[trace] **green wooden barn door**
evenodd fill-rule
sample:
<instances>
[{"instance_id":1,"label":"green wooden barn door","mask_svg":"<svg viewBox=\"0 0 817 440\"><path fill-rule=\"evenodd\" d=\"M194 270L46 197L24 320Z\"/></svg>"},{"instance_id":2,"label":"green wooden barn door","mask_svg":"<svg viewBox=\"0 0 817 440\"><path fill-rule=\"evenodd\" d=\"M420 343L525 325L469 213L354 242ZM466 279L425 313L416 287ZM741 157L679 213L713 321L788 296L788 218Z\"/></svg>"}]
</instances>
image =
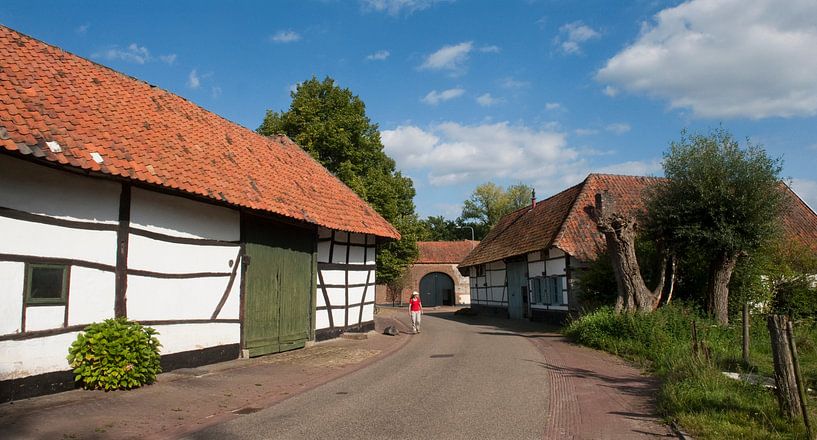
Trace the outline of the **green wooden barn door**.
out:
<instances>
[{"instance_id":1,"label":"green wooden barn door","mask_svg":"<svg viewBox=\"0 0 817 440\"><path fill-rule=\"evenodd\" d=\"M244 335L244 347L252 357L303 347L309 337L313 304L314 284L315 236L313 231L298 228L251 216L244 217L245 254L249 257L245 272Z\"/></svg>"}]
</instances>

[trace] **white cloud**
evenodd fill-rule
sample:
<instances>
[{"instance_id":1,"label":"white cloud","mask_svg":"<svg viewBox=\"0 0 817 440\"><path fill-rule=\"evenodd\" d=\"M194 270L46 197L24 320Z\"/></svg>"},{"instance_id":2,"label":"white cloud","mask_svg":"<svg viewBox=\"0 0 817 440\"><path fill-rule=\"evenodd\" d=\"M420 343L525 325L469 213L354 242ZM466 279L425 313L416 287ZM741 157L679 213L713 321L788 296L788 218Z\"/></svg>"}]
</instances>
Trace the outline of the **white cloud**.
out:
<instances>
[{"instance_id":1,"label":"white cloud","mask_svg":"<svg viewBox=\"0 0 817 440\"><path fill-rule=\"evenodd\" d=\"M115 45L103 50L96 52L91 55L92 58L103 59L111 61L120 60L127 62L139 64L143 64L157 60L145 46L141 46L136 43L132 43L124 48ZM169 65L174 64L177 58L176 54L159 55L158 60ZM85 28L87 31L87 24Z\"/></svg>"},{"instance_id":2,"label":"white cloud","mask_svg":"<svg viewBox=\"0 0 817 440\"><path fill-rule=\"evenodd\" d=\"M372 60L381 61L385 60L390 56L390 52L387 50L380 50L368 55L366 58L368 60Z\"/></svg>"},{"instance_id":3,"label":"white cloud","mask_svg":"<svg viewBox=\"0 0 817 440\"><path fill-rule=\"evenodd\" d=\"M817 113L817 3L812 0L789 0L783 5L775 0L728 0L720 1L692 0L675 7L662 10L648 23L643 25L641 34L637 40L610 59L596 75L597 80L614 85L631 92L646 94L669 102L670 108L690 108L696 116L708 118L746 117L756 119L770 117L812 116Z\"/></svg>"},{"instance_id":4,"label":"white cloud","mask_svg":"<svg viewBox=\"0 0 817 440\"><path fill-rule=\"evenodd\" d=\"M501 51L500 47L499 47L495 45L487 45L489 46L484 46L477 49L481 52L486 53L498 53Z\"/></svg>"},{"instance_id":5,"label":"white cloud","mask_svg":"<svg viewBox=\"0 0 817 440\"><path fill-rule=\"evenodd\" d=\"M509 89L518 89L525 88L530 86L530 82L517 80L512 77L506 77L501 79L499 83L502 88Z\"/></svg>"},{"instance_id":6,"label":"white cloud","mask_svg":"<svg viewBox=\"0 0 817 440\"><path fill-rule=\"evenodd\" d=\"M177 59L177 55L175 54L169 54L167 55L160 55L159 58L161 61L169 65L173 65Z\"/></svg>"},{"instance_id":7,"label":"white cloud","mask_svg":"<svg viewBox=\"0 0 817 440\"><path fill-rule=\"evenodd\" d=\"M443 102L460 97L464 94L465 90L461 88L453 88L438 92L433 90L420 100L423 102L430 105L436 105Z\"/></svg>"},{"instance_id":8,"label":"white cloud","mask_svg":"<svg viewBox=\"0 0 817 440\"><path fill-rule=\"evenodd\" d=\"M473 43L470 41L452 45L446 45L428 56L419 68L429 70L447 70L456 73L461 73L465 68L464 64L468 59L468 55L473 49Z\"/></svg>"},{"instance_id":9,"label":"white cloud","mask_svg":"<svg viewBox=\"0 0 817 440\"><path fill-rule=\"evenodd\" d=\"M497 98L493 97L490 93L486 93L481 95L476 98L477 103L482 106L485 107L491 106L503 102L502 98Z\"/></svg>"},{"instance_id":10,"label":"white cloud","mask_svg":"<svg viewBox=\"0 0 817 440\"><path fill-rule=\"evenodd\" d=\"M196 89L200 87L201 83L201 79L198 74L196 69L193 69L189 74L187 84L189 88Z\"/></svg>"},{"instance_id":11,"label":"white cloud","mask_svg":"<svg viewBox=\"0 0 817 440\"><path fill-rule=\"evenodd\" d=\"M611 97L615 97L620 93L618 89L609 85L606 85L602 91L606 96Z\"/></svg>"},{"instance_id":12,"label":"white cloud","mask_svg":"<svg viewBox=\"0 0 817 440\"><path fill-rule=\"evenodd\" d=\"M623 134L628 132L631 130L631 126L626 123L610 123L604 129L615 134Z\"/></svg>"},{"instance_id":13,"label":"white cloud","mask_svg":"<svg viewBox=\"0 0 817 440\"><path fill-rule=\"evenodd\" d=\"M222 91L221 87L216 86L212 86L211 89L211 95L214 99L218 98L222 95Z\"/></svg>"},{"instance_id":14,"label":"white cloud","mask_svg":"<svg viewBox=\"0 0 817 440\"><path fill-rule=\"evenodd\" d=\"M121 48L117 46L113 46L100 52L93 53L91 58L101 58L107 60L120 60L140 64L144 64L152 59L148 49L135 43L132 43L125 48Z\"/></svg>"},{"instance_id":15,"label":"white cloud","mask_svg":"<svg viewBox=\"0 0 817 440\"><path fill-rule=\"evenodd\" d=\"M364 12L372 11L377 12L384 12L392 16L398 16L404 13L408 15L418 11L426 9L444 0L360 0L361 6Z\"/></svg>"},{"instance_id":16,"label":"white cloud","mask_svg":"<svg viewBox=\"0 0 817 440\"><path fill-rule=\"evenodd\" d=\"M454 122L445 122L426 129L409 125L383 131L381 135L387 153L396 160L399 165L407 169L427 169L430 184L438 186L473 181L481 181L506 177L520 180L537 181L558 176L560 168L579 163L578 152L566 146L566 134L545 129L536 129L504 122L475 125L465 125Z\"/></svg>"},{"instance_id":17,"label":"white cloud","mask_svg":"<svg viewBox=\"0 0 817 440\"><path fill-rule=\"evenodd\" d=\"M562 109L562 105L560 103L556 102L548 102L546 103L545 104L545 109L551 111L558 110Z\"/></svg>"},{"instance_id":18,"label":"white cloud","mask_svg":"<svg viewBox=\"0 0 817 440\"><path fill-rule=\"evenodd\" d=\"M559 45L562 51L567 54L582 54L581 45L587 41L600 38L601 34L597 31L579 21L562 25L559 29L559 35L555 38L554 42Z\"/></svg>"},{"instance_id":19,"label":"white cloud","mask_svg":"<svg viewBox=\"0 0 817 440\"><path fill-rule=\"evenodd\" d=\"M594 129L580 128L579 129L575 129L574 132L577 136L585 136L594 135L598 133L598 130Z\"/></svg>"},{"instance_id":20,"label":"white cloud","mask_svg":"<svg viewBox=\"0 0 817 440\"><path fill-rule=\"evenodd\" d=\"M288 43L295 42L301 40L301 35L294 31L290 30L279 30L278 32L270 37L270 41L277 43Z\"/></svg>"},{"instance_id":21,"label":"white cloud","mask_svg":"<svg viewBox=\"0 0 817 440\"><path fill-rule=\"evenodd\" d=\"M794 178L791 183L791 187L799 197L809 205L813 210L817 211L817 181L804 179Z\"/></svg>"}]
</instances>

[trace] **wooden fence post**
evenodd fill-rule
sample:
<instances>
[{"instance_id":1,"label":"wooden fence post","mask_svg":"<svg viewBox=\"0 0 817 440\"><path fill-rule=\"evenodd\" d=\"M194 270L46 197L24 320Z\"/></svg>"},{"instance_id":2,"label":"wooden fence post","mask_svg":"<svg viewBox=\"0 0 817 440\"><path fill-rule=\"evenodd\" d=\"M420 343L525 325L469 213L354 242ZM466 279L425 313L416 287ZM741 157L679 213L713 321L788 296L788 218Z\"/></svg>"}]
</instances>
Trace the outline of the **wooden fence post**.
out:
<instances>
[{"instance_id":1,"label":"wooden fence post","mask_svg":"<svg viewBox=\"0 0 817 440\"><path fill-rule=\"evenodd\" d=\"M749 331L749 304L744 302L743 309L743 349L742 353L744 366L749 367L749 344L750 340Z\"/></svg>"},{"instance_id":2,"label":"wooden fence post","mask_svg":"<svg viewBox=\"0 0 817 440\"><path fill-rule=\"evenodd\" d=\"M800 403L800 398L797 387L788 336L786 331L788 318L782 315L768 315L767 320L767 325L770 335L774 365L774 372L777 396L781 413L790 419L798 417L801 408Z\"/></svg>"},{"instance_id":3,"label":"wooden fence post","mask_svg":"<svg viewBox=\"0 0 817 440\"><path fill-rule=\"evenodd\" d=\"M787 334L789 341L789 345L792 358L796 382L802 415L809 439L813 438L807 407L807 402L805 388L799 366L799 360L796 347L796 343L794 337L792 322L788 320L787 325Z\"/></svg>"}]
</instances>

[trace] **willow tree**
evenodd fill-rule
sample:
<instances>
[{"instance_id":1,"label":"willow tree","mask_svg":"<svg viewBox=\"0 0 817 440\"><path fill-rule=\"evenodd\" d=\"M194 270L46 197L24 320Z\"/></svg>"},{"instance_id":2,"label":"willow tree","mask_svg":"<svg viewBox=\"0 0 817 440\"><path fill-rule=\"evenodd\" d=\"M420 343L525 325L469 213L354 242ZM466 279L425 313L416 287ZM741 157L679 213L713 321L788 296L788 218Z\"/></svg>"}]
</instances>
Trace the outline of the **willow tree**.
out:
<instances>
[{"instance_id":1,"label":"willow tree","mask_svg":"<svg viewBox=\"0 0 817 440\"><path fill-rule=\"evenodd\" d=\"M786 196L780 180L781 160L770 158L762 147L748 143L743 149L729 132L721 128L704 135L683 133L680 141L672 143L664 156L663 167L666 179L654 186L648 196L648 228L655 234L660 236L673 248L701 256L708 262L707 307L709 313L721 324L728 324L729 283L739 258L753 252L775 235L780 215L785 206Z\"/></svg>"}]
</instances>

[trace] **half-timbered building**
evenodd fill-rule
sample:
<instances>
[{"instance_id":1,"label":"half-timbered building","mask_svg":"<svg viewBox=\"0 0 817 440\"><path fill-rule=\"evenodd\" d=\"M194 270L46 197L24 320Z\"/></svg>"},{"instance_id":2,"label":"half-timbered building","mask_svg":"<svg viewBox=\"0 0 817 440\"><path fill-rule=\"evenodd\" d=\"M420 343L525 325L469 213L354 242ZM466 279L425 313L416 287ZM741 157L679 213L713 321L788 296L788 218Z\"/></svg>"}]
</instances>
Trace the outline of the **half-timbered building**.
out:
<instances>
[{"instance_id":1,"label":"half-timbered building","mask_svg":"<svg viewBox=\"0 0 817 440\"><path fill-rule=\"evenodd\" d=\"M398 232L359 197L287 137L268 138L224 119L176 95L0 26L0 401L74 387L66 357L69 346L86 324L123 316L158 329L165 370L303 347L307 341L330 337L345 331L373 329L376 243L400 237Z\"/></svg>"},{"instance_id":2,"label":"half-timbered building","mask_svg":"<svg viewBox=\"0 0 817 440\"><path fill-rule=\"evenodd\" d=\"M531 204L504 216L471 253L459 264L459 270L470 277L471 308L492 311L514 318L545 319L561 319L569 312L578 312L581 307L581 296L574 281L579 273L606 248L605 240L591 216L596 194L605 193L615 199L616 207L624 213L634 213L643 208L643 190L657 182L660 178L601 174L590 174L583 182L539 202L533 200ZM788 239L804 244L817 251L817 215L792 191L786 187L791 194L792 203L781 219L782 228Z\"/></svg>"}]
</instances>

